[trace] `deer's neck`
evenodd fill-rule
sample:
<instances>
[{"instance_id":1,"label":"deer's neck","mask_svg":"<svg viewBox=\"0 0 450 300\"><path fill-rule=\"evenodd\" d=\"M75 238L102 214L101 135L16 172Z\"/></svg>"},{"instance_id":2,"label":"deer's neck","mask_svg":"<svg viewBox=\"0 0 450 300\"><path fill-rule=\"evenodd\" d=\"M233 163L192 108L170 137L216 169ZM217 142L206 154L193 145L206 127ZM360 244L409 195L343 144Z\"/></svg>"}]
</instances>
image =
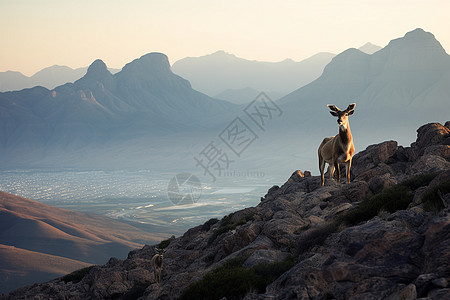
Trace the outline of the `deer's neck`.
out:
<instances>
[{"instance_id":1,"label":"deer's neck","mask_svg":"<svg viewBox=\"0 0 450 300\"><path fill-rule=\"evenodd\" d=\"M351 143L352 141L352 135L351 133L349 124L348 123L346 127L340 126L339 129L339 136L341 141L343 145L347 145Z\"/></svg>"}]
</instances>

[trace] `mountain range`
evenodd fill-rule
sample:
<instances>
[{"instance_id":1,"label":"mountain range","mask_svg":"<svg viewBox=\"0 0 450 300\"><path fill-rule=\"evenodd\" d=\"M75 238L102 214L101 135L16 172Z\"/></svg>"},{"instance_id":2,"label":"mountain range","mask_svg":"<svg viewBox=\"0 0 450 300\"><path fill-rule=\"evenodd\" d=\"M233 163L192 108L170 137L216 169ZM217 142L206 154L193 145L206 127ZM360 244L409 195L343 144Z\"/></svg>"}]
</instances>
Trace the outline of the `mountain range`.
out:
<instances>
[{"instance_id":1,"label":"mountain range","mask_svg":"<svg viewBox=\"0 0 450 300\"><path fill-rule=\"evenodd\" d=\"M87 149L109 149L113 146L127 145L135 139L139 139L151 148L156 146L151 144L152 138L158 136L164 139L168 134L188 132L200 132L214 126L218 121L217 115L227 115L236 110L237 106L225 101L213 99L192 89L188 81L172 73L166 56L159 53L150 53L124 66L122 70L114 75L109 72L103 61L97 60L92 63L83 77L77 81L59 86L52 90L40 87L14 92L0 93L0 151L2 159L2 166L8 165L7 161L19 162L24 166L31 166L35 162L54 155L71 153L75 155L84 156ZM61 161L72 161L66 156Z\"/></svg>"},{"instance_id":2,"label":"mountain range","mask_svg":"<svg viewBox=\"0 0 450 300\"><path fill-rule=\"evenodd\" d=\"M28 76L16 71L10 71L0 72L0 92L15 91L37 86L41 86L51 90L58 86L62 85L68 82L74 82L85 75L88 67L85 67L73 69L67 66L53 65L36 72L33 76ZM308 82L317 77L325 65L334 55L330 55L330 59L327 59L325 55L323 64L318 62L316 68L313 67L309 68L310 64L305 64L307 68L301 68L301 62L296 63L291 60L286 60L298 65L296 69L298 73L291 75L300 77L311 78ZM371 54L381 49L381 47L370 43L367 43L358 49L364 52ZM192 81L189 75L194 74L196 77L196 71L199 67L197 64L201 64L201 60L209 58L206 56L197 58L197 63L193 65L191 70L185 70L187 80ZM236 58L236 63L241 64L248 64L250 62L255 66L259 64L261 66L275 64L261 61L250 61L244 59ZM273 98L276 99L299 86L295 85L284 93L279 92L269 95ZM226 86L226 82L221 82L222 91L231 90L237 90L232 86ZM113 74L118 73L121 69L107 68ZM258 76L258 72L250 75L246 80L251 80L252 77ZM273 72L270 68L266 68L265 72ZM201 82L198 86L204 86L208 84ZM218 64L226 64L226 61L222 62L215 62ZM259 67L257 71L261 71L265 67ZM211 55L213 56L224 51L220 51ZM177 69L180 64L176 61ZM241 67L237 66L237 68L245 68L245 66ZM197 90L204 92L201 88ZM189 58L180 61L190 60ZM219 95L216 98L222 99ZM307 73L311 70L311 74ZM279 75L282 75L280 70ZM250 87L243 87L247 89Z\"/></svg>"},{"instance_id":3,"label":"mountain range","mask_svg":"<svg viewBox=\"0 0 450 300\"><path fill-rule=\"evenodd\" d=\"M81 79L50 90L40 87L14 92L0 93L0 158L2 167L35 167L46 166L118 168L127 167L182 171L195 169L194 156L213 140L237 117L242 117L258 138L237 161L241 169L260 169L268 174L275 172L285 173L293 162L316 171L315 149L324 137L337 134L336 121L328 114L326 104L334 104L343 109L351 102L357 102L355 114L349 119L357 150L384 139L394 139L405 145L412 142L414 137L407 128L432 121L444 121L450 113L450 57L431 33L416 29L392 41L382 49L368 54L356 49L349 49L332 58L318 78L303 87L298 77L294 80L299 87L276 102L281 113L262 129L245 117L245 107L212 98L193 89L188 81L173 73L164 54L150 53L128 64L118 73L112 75L101 60L95 61ZM238 61L236 57L222 51L206 57L212 61L217 57ZM273 84L283 84L279 80Z\"/></svg>"},{"instance_id":4,"label":"mountain range","mask_svg":"<svg viewBox=\"0 0 450 300\"><path fill-rule=\"evenodd\" d=\"M277 101L283 115L271 124L271 132L275 134L263 134L259 144L264 145L262 153L253 155L253 163L257 165L257 161L260 160L287 173L293 161L307 170L317 171L317 147L325 137L332 136L338 133L338 126L334 117L330 116L327 104L334 104L343 110L351 103L356 103L355 113L349 119L356 149L363 149L369 145L391 139L396 140L403 145L409 145L414 139L414 133L408 129L429 122L445 122L450 114L450 57L432 34L419 28L407 33L403 37L392 40L388 45L372 54L368 54L353 48L347 50L334 57L324 70L320 77L308 84L295 90Z\"/></svg>"},{"instance_id":5,"label":"mountain range","mask_svg":"<svg viewBox=\"0 0 450 300\"><path fill-rule=\"evenodd\" d=\"M5 292L26 284L45 281L93 264L103 264L112 256L124 258L129 251L146 243L154 243L161 240L164 236L145 232L130 225L101 216L70 211L63 209L57 208L0 191L0 275L2 279L0 283L0 292Z\"/></svg>"},{"instance_id":6,"label":"mountain range","mask_svg":"<svg viewBox=\"0 0 450 300\"><path fill-rule=\"evenodd\" d=\"M320 53L299 62L296 62L291 59L286 59L280 62L266 62L243 59L224 51L218 51L214 53L200 57L190 57L182 59L174 63L172 67L175 73L189 80L194 88L204 93L215 97L219 94L229 89L238 89L251 88L260 91L272 92L283 95L295 89L312 81L320 75L325 65L329 63L334 54L328 53Z\"/></svg>"},{"instance_id":7,"label":"mountain range","mask_svg":"<svg viewBox=\"0 0 450 300\"><path fill-rule=\"evenodd\" d=\"M321 111L325 113L326 103L333 103L344 109L351 101L357 103L355 115L352 122L365 131L369 130L373 133L383 134L387 128L393 134L398 128L414 126L434 120L441 121L446 119L450 111L449 101L450 97L450 57L432 34L419 29L407 33L404 37L393 40L384 48L370 55L355 49L349 49L338 55L326 66L322 75L313 82L292 92L279 100L281 107L294 116L306 122L311 122L312 127L320 126L320 122L315 120L315 115L310 111ZM357 115L364 116L361 120ZM406 141L400 137L401 142Z\"/></svg>"},{"instance_id":8,"label":"mountain range","mask_svg":"<svg viewBox=\"0 0 450 300\"><path fill-rule=\"evenodd\" d=\"M37 86L42 86L51 89L68 82L73 82L81 78L87 72L87 67L73 69L66 66L56 65L42 69L30 77L16 71L12 71L0 72L0 92L20 90ZM109 72L116 73L121 70L109 68Z\"/></svg>"}]
</instances>

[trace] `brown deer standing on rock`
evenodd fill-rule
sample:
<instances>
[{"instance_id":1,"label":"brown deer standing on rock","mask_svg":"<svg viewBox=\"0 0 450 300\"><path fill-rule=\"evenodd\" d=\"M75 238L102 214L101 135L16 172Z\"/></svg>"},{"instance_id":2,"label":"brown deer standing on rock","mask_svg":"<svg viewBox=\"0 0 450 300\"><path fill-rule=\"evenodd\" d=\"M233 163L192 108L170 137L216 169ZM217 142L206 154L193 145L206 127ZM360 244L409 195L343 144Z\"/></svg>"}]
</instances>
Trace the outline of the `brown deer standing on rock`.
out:
<instances>
[{"instance_id":1,"label":"brown deer standing on rock","mask_svg":"<svg viewBox=\"0 0 450 300\"><path fill-rule=\"evenodd\" d=\"M161 281L161 275L163 263L163 254L164 254L166 250L164 249L155 248L157 254L154 255L151 260L151 264L154 271L155 279L157 283L160 283Z\"/></svg>"},{"instance_id":2,"label":"brown deer standing on rock","mask_svg":"<svg viewBox=\"0 0 450 300\"><path fill-rule=\"evenodd\" d=\"M350 182L350 172L352 157L355 150L349 124L348 117L354 113L355 103L348 105L346 110L342 111L334 105L327 105L332 115L338 118L337 122L339 125L339 134L333 137L328 137L323 140L318 149L319 164L319 168L321 175L321 185L324 186L324 173L325 163L329 163L330 177L332 180L335 169L337 169L338 177L338 182L340 182L340 169L339 164L344 163L346 164L346 173L348 182Z\"/></svg>"}]
</instances>

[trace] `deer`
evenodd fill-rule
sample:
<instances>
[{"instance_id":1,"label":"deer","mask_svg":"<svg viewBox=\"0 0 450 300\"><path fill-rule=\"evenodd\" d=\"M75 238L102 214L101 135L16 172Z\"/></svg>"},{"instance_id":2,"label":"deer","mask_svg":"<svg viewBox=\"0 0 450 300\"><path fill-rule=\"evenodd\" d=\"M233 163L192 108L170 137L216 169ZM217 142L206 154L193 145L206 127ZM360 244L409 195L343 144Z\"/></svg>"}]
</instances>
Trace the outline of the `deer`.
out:
<instances>
[{"instance_id":1,"label":"deer","mask_svg":"<svg viewBox=\"0 0 450 300\"><path fill-rule=\"evenodd\" d=\"M340 173L340 164L345 164L347 181L350 182L350 171L353 155L355 150L353 142L353 138L350 129L348 117L353 115L356 104L352 103L343 111L334 105L327 105L330 110L331 115L337 117L337 122L339 125L339 132L336 136L324 138L318 149L319 164L319 168L321 175L321 186L324 186L324 172L325 164L328 163L330 172L330 179L332 179L336 168L338 176L338 183L340 183L341 174Z\"/></svg>"},{"instance_id":2,"label":"deer","mask_svg":"<svg viewBox=\"0 0 450 300\"><path fill-rule=\"evenodd\" d=\"M155 249L157 253L152 257L151 261L152 269L153 267L156 282L159 283L161 282L161 275L163 263L163 254L164 254L166 250L164 249L155 248Z\"/></svg>"}]
</instances>

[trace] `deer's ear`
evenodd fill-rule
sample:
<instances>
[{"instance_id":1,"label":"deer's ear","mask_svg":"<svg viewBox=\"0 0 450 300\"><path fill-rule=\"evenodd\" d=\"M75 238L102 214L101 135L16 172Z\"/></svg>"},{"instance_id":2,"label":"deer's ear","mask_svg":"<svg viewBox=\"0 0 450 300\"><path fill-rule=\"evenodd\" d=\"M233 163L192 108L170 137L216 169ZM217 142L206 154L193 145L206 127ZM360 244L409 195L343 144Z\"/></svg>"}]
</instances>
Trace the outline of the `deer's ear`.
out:
<instances>
[{"instance_id":1,"label":"deer's ear","mask_svg":"<svg viewBox=\"0 0 450 300\"><path fill-rule=\"evenodd\" d=\"M327 105L330 110L335 112L339 112L341 110L334 105L328 105L330 104Z\"/></svg>"},{"instance_id":2,"label":"deer's ear","mask_svg":"<svg viewBox=\"0 0 450 300\"><path fill-rule=\"evenodd\" d=\"M346 110L347 111L349 112L355 108L356 104L354 103L353 103L349 105Z\"/></svg>"},{"instance_id":3,"label":"deer's ear","mask_svg":"<svg viewBox=\"0 0 450 300\"><path fill-rule=\"evenodd\" d=\"M353 109L347 112L348 116L353 115L354 111Z\"/></svg>"},{"instance_id":4,"label":"deer's ear","mask_svg":"<svg viewBox=\"0 0 450 300\"><path fill-rule=\"evenodd\" d=\"M333 116L338 117L339 116L337 112L331 111L330 110L330 114Z\"/></svg>"}]
</instances>

